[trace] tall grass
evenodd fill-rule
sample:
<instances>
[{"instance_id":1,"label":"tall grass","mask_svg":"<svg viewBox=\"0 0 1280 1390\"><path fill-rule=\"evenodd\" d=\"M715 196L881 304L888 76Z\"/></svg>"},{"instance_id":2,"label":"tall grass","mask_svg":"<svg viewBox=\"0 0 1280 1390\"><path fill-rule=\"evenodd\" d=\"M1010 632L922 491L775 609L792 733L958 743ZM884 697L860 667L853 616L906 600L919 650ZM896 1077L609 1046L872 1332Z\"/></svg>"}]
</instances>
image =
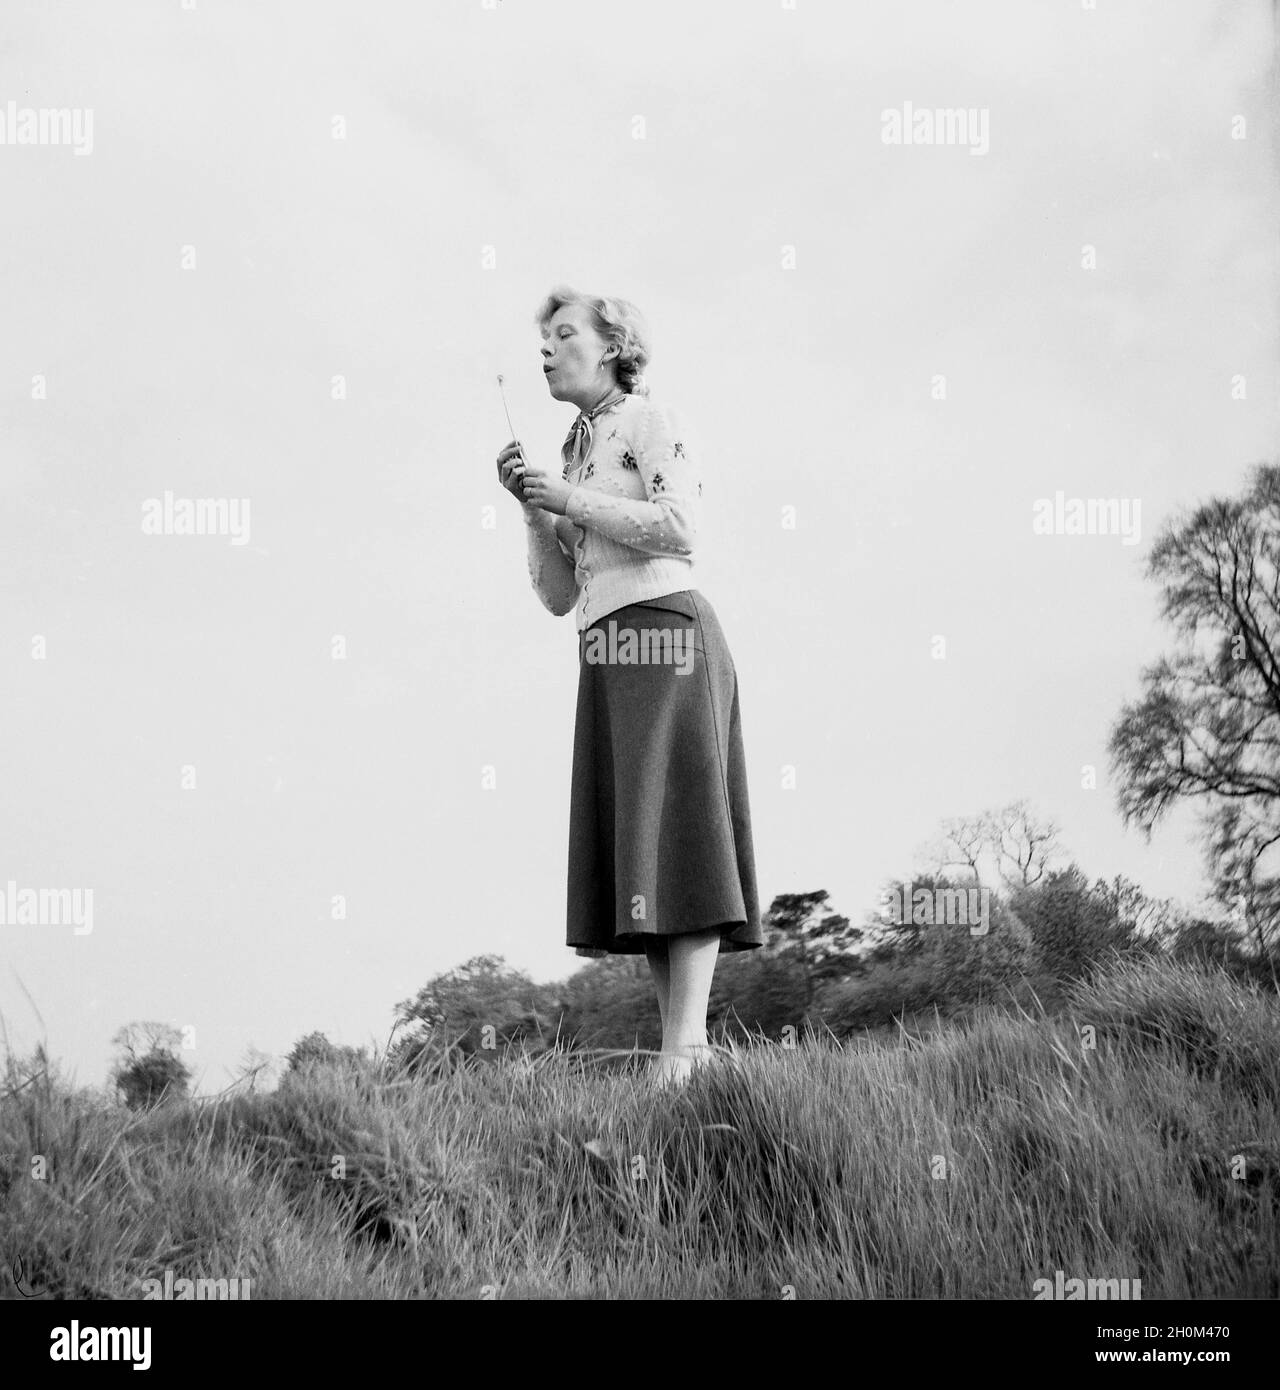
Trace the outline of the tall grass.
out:
<instances>
[{"instance_id":1,"label":"tall grass","mask_svg":"<svg viewBox=\"0 0 1280 1390\"><path fill-rule=\"evenodd\" d=\"M984 1009L919 1037L731 1045L681 1093L657 1092L643 1077L586 1065L578 1055L511 1056L414 1079L380 1066L312 1069L288 1076L276 1092L172 1103L137 1115L64 1087L47 1066L23 1079L13 1061L0 1117L0 1253L21 1256L27 1285L68 1297L139 1298L143 1278L249 1278L262 1298L730 1297L1029 1298L1038 1277L1141 1278L1143 1298L1276 1297L1280 1292L1280 1013L1275 1000L1217 973L1153 960L1123 962L1073 989L1063 1015ZM46 1157L47 1177L31 1177L32 1155Z\"/></svg>"}]
</instances>

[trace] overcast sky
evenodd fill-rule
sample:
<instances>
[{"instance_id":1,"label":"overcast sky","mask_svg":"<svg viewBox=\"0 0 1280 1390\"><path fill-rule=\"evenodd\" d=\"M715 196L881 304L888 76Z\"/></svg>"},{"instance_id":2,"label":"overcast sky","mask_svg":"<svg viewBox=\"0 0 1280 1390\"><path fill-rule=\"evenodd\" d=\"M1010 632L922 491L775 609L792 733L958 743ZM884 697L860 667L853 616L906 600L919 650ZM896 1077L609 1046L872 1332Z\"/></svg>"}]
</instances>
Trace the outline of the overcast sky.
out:
<instances>
[{"instance_id":1,"label":"overcast sky","mask_svg":"<svg viewBox=\"0 0 1280 1390\"><path fill-rule=\"evenodd\" d=\"M1192 906L1207 887L1195 818L1183 812L1147 844L1120 823L1105 750L1112 723L1170 637L1143 564L1163 521L1211 494L1237 492L1277 437L1276 123L1270 5L1101 0L1096 10L1044 0L875 4L722 0L336 3L8 3L0 40L3 463L0 467L0 886L93 888L93 931L56 924L0 926L0 1014L19 1051L40 1040L85 1084L104 1081L117 1028L147 1018L186 1028L202 1090L220 1089L250 1046L279 1055L313 1028L350 1044L386 1039L395 1003L470 955L495 951L544 980L583 964L563 943L570 769L577 663L573 618L550 617L529 588L519 507L496 486L494 456L510 437L494 376L504 372L513 421L533 460L554 467L574 410L547 397L533 312L555 283L635 300L653 325L652 393L681 411L704 467L706 535L696 584L717 610L738 666L761 898L822 888L854 920L877 909L885 880L920 869L941 821L1021 798L1061 824L1064 847L1092 879L1120 874ZM165 496L249 499L245 536L146 535L144 506ZM1138 503L1136 535L1035 535L1034 505L1058 494ZM974 112L968 143L885 143L906 105ZM79 111L81 145L22 143L8 104Z\"/></svg>"}]
</instances>

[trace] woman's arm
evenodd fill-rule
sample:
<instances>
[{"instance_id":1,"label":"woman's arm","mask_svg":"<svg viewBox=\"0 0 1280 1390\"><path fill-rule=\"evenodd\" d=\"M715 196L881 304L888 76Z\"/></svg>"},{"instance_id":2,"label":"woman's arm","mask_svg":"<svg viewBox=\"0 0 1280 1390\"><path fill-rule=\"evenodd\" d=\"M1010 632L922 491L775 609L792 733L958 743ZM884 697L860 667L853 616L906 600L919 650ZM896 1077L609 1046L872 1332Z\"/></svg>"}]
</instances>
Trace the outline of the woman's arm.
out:
<instances>
[{"instance_id":1,"label":"woman's arm","mask_svg":"<svg viewBox=\"0 0 1280 1390\"><path fill-rule=\"evenodd\" d=\"M701 487L696 467L685 450L679 418L668 408L646 402L631 442L633 456L648 499L644 501L613 497L601 491L574 487L565 505L565 515L579 526L597 531L615 541L651 555L692 555L697 535L696 510Z\"/></svg>"},{"instance_id":2,"label":"woman's arm","mask_svg":"<svg viewBox=\"0 0 1280 1390\"><path fill-rule=\"evenodd\" d=\"M553 516L542 508L525 504L523 508L527 532L529 573L532 585L544 607L555 616L563 616L572 611L577 602L579 591L574 565L565 555L556 533Z\"/></svg>"}]
</instances>

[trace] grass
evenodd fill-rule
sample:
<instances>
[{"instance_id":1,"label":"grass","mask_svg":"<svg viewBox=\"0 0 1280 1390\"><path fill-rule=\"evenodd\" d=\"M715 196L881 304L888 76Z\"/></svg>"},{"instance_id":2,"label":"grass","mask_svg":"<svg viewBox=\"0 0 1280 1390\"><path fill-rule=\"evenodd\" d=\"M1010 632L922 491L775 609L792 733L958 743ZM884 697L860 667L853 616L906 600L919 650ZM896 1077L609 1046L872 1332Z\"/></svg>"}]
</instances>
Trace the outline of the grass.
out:
<instances>
[{"instance_id":1,"label":"grass","mask_svg":"<svg viewBox=\"0 0 1280 1390\"><path fill-rule=\"evenodd\" d=\"M288 1077L276 1091L179 1102L136 1113L62 1085L47 1066L27 1073L11 1060L0 1125L0 1285L16 1297L6 1266L20 1256L26 1285L64 1297L139 1298L143 1278L251 1278L252 1298L781 1298L1003 1298L1028 1299L1038 1277L1141 1278L1143 1299L1280 1296L1280 1015L1276 1000L1210 972L1155 960L1121 963L1074 990L1061 1016L987 1010L893 1041L809 1037L792 1050L767 1042L729 1049L681 1093L659 1094L639 1079L562 1051L469 1065L423 1080L391 1076L384 1067L318 1069ZM32 1177L32 1155L44 1155L48 1175Z\"/></svg>"}]
</instances>

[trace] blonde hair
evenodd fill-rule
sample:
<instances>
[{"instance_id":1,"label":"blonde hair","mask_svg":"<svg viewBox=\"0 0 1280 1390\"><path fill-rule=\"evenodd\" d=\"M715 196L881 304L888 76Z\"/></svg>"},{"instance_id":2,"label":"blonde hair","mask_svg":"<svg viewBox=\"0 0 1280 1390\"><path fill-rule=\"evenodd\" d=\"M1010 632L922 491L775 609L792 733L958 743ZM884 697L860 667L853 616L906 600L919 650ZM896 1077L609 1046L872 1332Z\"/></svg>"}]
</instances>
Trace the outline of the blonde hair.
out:
<instances>
[{"instance_id":1,"label":"blonde hair","mask_svg":"<svg viewBox=\"0 0 1280 1390\"><path fill-rule=\"evenodd\" d=\"M619 348L615 359L618 385L625 393L648 396L650 392L643 373L651 358L649 329L641 313L630 301L616 297L591 296L562 285L553 289L543 301L535 317L538 328L545 328L556 312L566 304L586 305L592 312L595 328L608 343Z\"/></svg>"}]
</instances>

